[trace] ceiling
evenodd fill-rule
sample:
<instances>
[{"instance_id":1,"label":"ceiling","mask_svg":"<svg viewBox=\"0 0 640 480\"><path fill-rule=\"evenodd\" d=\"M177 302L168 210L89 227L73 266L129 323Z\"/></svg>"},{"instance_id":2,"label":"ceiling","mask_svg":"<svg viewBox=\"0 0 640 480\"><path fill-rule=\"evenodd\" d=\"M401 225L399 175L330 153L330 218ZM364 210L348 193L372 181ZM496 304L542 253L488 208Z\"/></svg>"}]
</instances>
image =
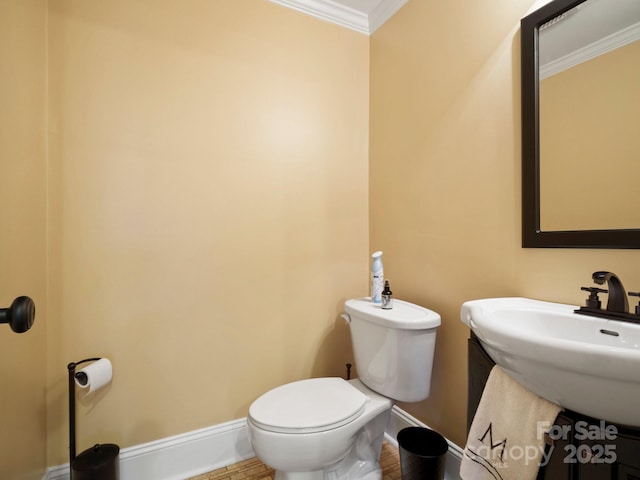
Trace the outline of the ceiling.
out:
<instances>
[{"instance_id":1,"label":"ceiling","mask_svg":"<svg viewBox=\"0 0 640 480\"><path fill-rule=\"evenodd\" d=\"M409 0L270 0L270 1L329 22L366 34L370 35L396 13Z\"/></svg>"}]
</instances>

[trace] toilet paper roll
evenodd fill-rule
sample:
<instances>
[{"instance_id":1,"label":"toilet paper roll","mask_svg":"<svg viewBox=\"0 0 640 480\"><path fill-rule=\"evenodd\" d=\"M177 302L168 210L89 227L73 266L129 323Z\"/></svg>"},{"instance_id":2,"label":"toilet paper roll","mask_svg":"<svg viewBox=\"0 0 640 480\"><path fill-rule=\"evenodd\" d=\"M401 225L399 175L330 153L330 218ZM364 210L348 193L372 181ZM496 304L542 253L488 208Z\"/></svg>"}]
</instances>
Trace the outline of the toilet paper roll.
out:
<instances>
[{"instance_id":1,"label":"toilet paper roll","mask_svg":"<svg viewBox=\"0 0 640 480\"><path fill-rule=\"evenodd\" d=\"M91 393L101 388L110 382L112 377L112 366L110 361L106 358L102 358L75 373L75 381L78 386L82 388L89 388L87 393Z\"/></svg>"}]
</instances>

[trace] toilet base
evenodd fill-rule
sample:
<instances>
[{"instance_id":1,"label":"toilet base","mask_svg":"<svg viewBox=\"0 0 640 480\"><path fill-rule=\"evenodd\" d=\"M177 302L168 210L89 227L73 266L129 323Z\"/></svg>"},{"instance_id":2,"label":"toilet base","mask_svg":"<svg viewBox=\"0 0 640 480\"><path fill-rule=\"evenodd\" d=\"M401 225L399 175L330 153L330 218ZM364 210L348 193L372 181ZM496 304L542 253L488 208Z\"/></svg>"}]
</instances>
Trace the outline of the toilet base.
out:
<instances>
[{"instance_id":1,"label":"toilet base","mask_svg":"<svg viewBox=\"0 0 640 480\"><path fill-rule=\"evenodd\" d=\"M285 472L276 470L275 475L275 480L324 480L324 471L304 472Z\"/></svg>"},{"instance_id":2,"label":"toilet base","mask_svg":"<svg viewBox=\"0 0 640 480\"><path fill-rule=\"evenodd\" d=\"M373 459L364 461L353 457L349 454L342 461L335 465L326 469L307 472L287 472L275 470L275 480L382 480L382 471L377 459Z\"/></svg>"},{"instance_id":3,"label":"toilet base","mask_svg":"<svg viewBox=\"0 0 640 480\"><path fill-rule=\"evenodd\" d=\"M303 472L286 472L276 471L275 480L355 480L382 480L382 473L380 467L376 471L370 471L360 476L338 476L335 472L325 471Z\"/></svg>"}]
</instances>

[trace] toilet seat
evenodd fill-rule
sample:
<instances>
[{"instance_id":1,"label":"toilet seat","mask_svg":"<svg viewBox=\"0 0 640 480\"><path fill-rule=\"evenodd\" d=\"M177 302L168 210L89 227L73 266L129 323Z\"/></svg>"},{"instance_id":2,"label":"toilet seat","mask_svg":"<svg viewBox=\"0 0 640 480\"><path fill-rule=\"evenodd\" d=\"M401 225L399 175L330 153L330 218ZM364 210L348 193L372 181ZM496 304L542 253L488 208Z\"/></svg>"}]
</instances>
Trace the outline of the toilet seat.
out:
<instances>
[{"instance_id":1,"label":"toilet seat","mask_svg":"<svg viewBox=\"0 0 640 480\"><path fill-rule=\"evenodd\" d=\"M284 385L267 392L253 402L249 409L249 418L258 428L278 433L315 433L334 429L352 422L362 414L368 397L359 390L341 378L330 377L302 380Z\"/></svg>"}]
</instances>

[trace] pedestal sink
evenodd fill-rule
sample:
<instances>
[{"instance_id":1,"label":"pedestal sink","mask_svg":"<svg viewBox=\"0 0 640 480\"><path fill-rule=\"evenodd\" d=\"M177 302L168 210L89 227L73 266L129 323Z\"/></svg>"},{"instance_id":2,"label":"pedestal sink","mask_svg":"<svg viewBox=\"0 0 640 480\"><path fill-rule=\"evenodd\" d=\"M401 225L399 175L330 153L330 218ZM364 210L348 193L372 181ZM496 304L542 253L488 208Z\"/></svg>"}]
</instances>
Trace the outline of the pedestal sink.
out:
<instances>
[{"instance_id":1,"label":"pedestal sink","mask_svg":"<svg viewBox=\"0 0 640 480\"><path fill-rule=\"evenodd\" d=\"M640 324L575 314L576 306L548 302L524 298L493 298L465 302L461 309L461 321L471 328L490 357L514 379L533 392L563 407L591 417L633 427L640 427Z\"/></svg>"}]
</instances>

